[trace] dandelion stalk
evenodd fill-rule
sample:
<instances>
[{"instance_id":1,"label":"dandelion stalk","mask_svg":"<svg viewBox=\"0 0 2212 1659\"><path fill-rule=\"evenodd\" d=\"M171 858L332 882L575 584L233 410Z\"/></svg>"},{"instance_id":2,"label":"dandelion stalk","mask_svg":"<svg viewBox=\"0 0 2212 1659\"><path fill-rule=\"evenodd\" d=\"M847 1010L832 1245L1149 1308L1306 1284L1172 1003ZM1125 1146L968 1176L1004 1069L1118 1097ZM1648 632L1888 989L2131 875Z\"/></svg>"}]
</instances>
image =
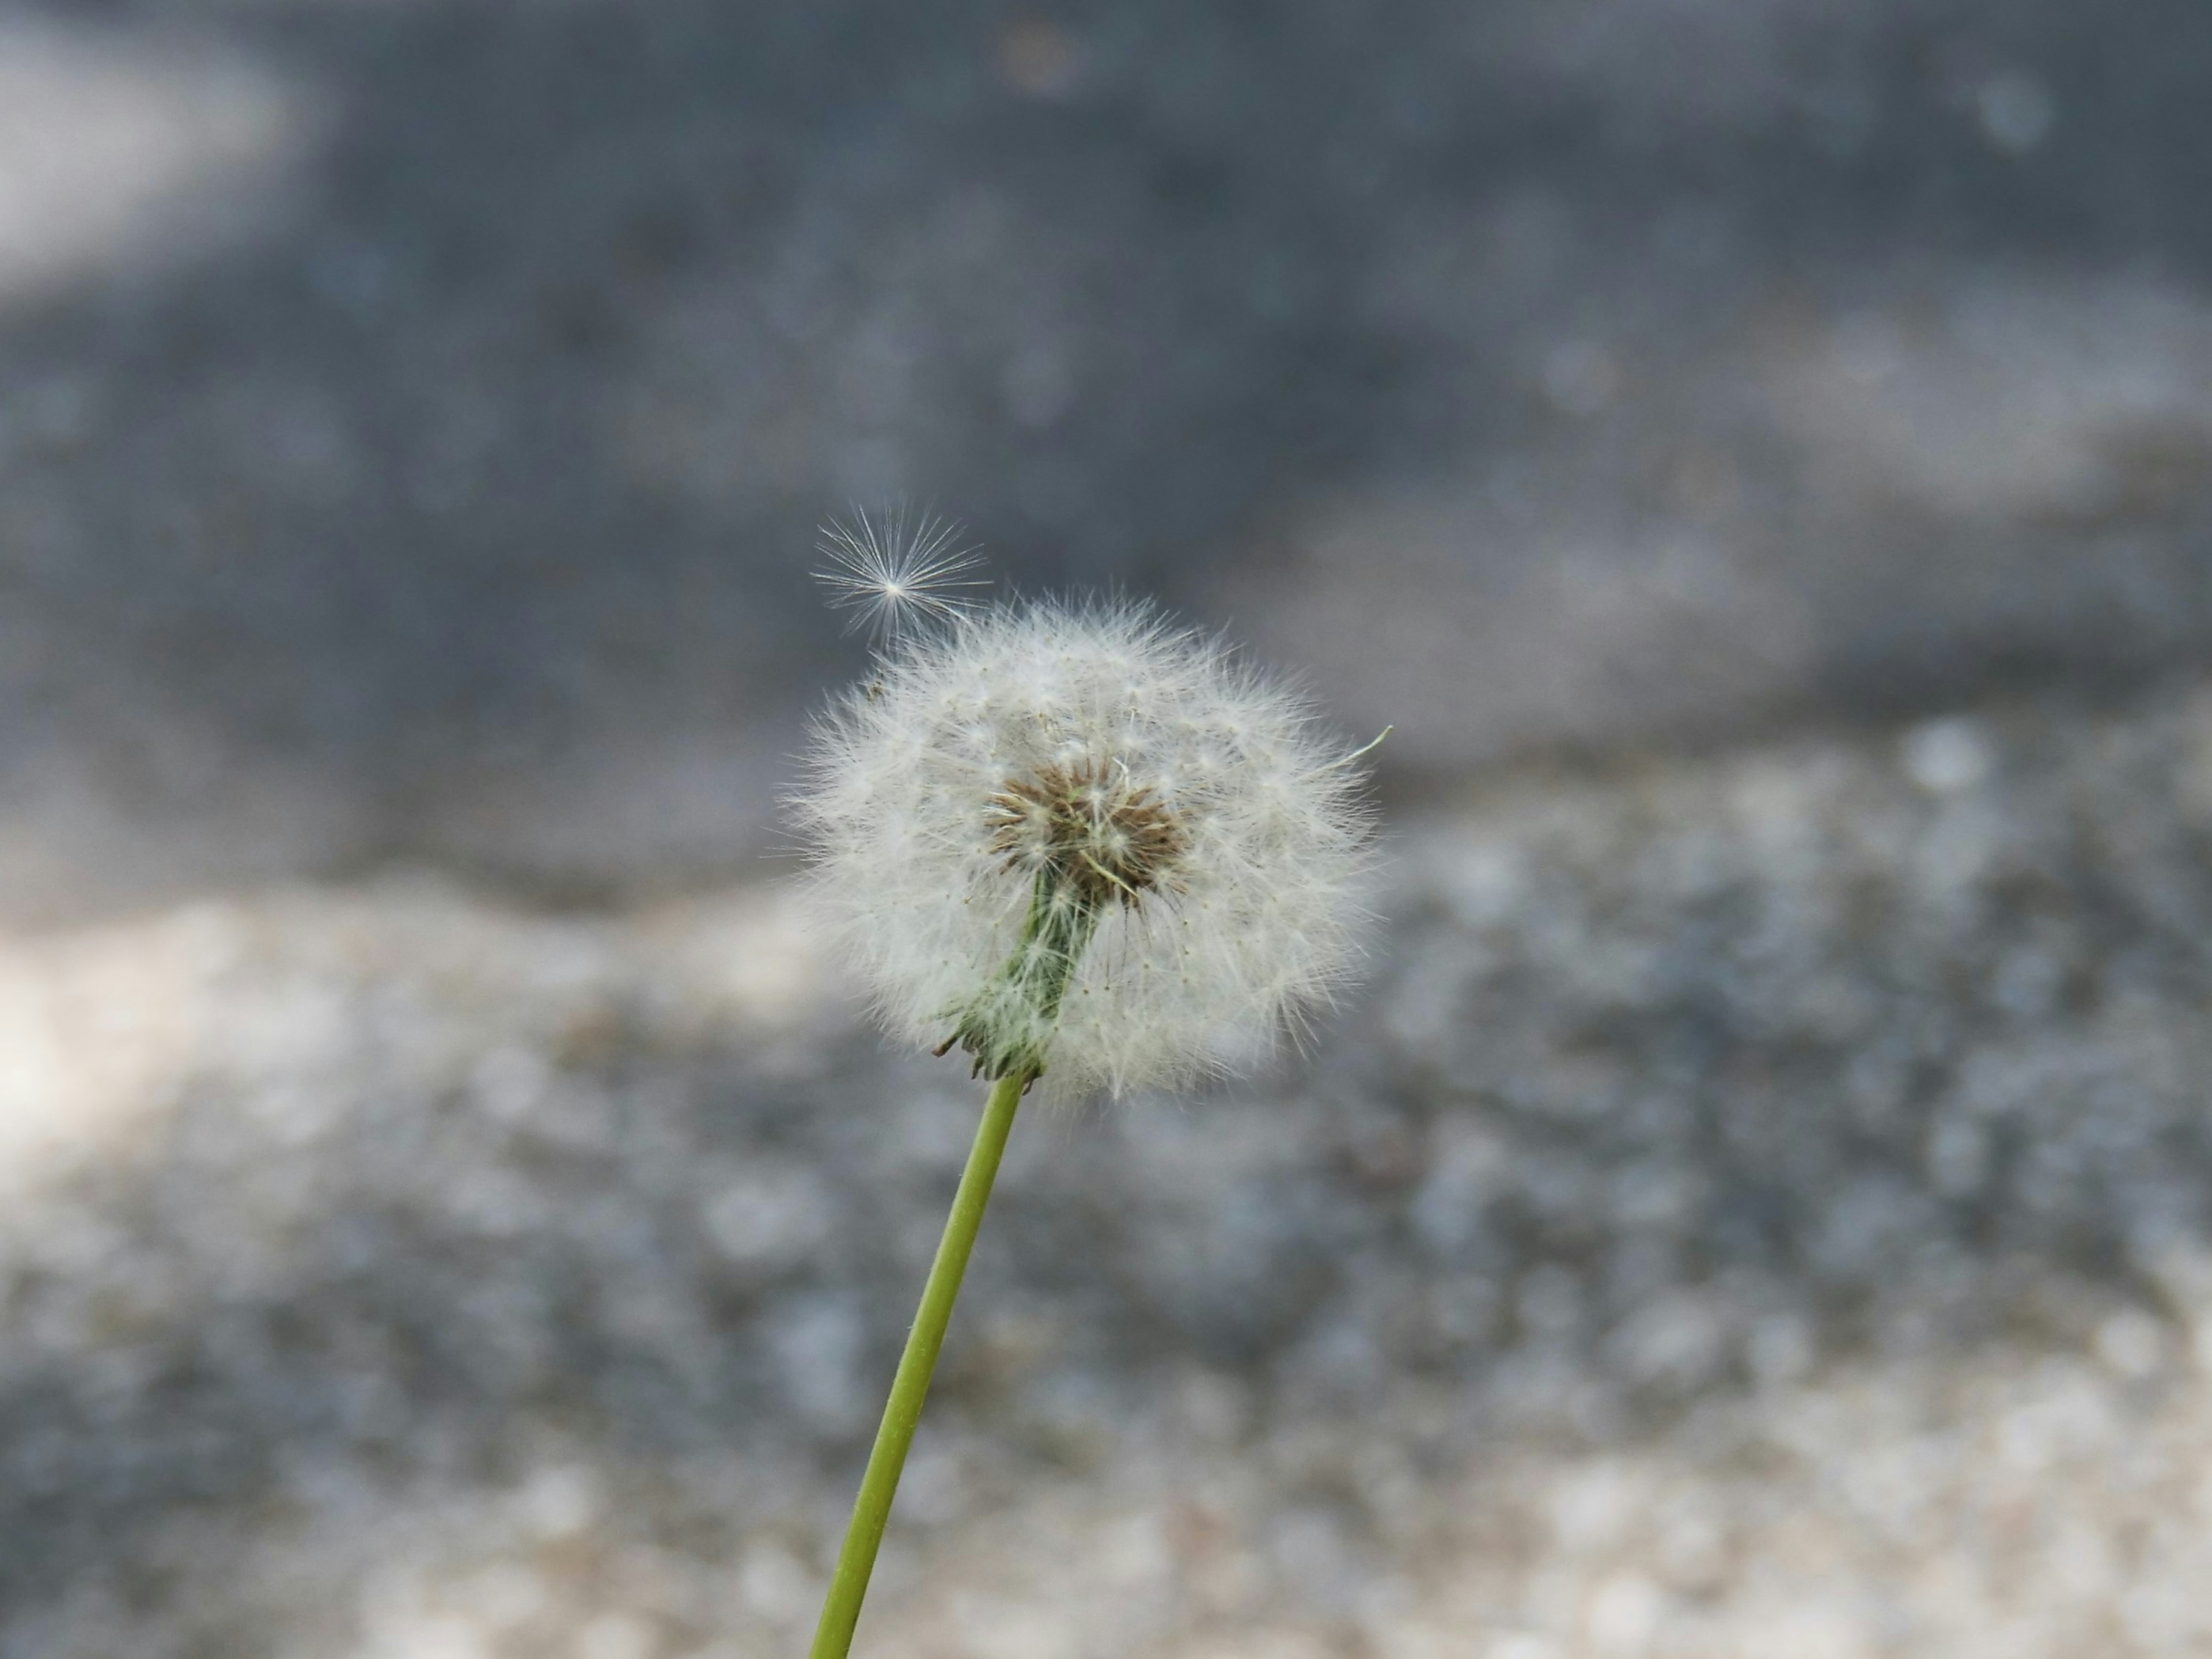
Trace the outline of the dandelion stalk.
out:
<instances>
[{"instance_id":1,"label":"dandelion stalk","mask_svg":"<svg viewBox=\"0 0 2212 1659\"><path fill-rule=\"evenodd\" d=\"M1020 1097L1039 1079L1064 1099L1101 1087L1113 1093L1228 1069L1303 1024L1354 965L1371 828L1360 763L1320 733L1307 704L1209 638L1171 627L1143 606L1039 603L966 611L940 592L964 567L939 559L945 539L890 547L846 539L833 586L918 624L879 654L869 681L817 722L809 783L793 803L813 843L810 892L818 915L868 983L886 1024L943 1054L957 1045L994 1086L900 1364L827 1597L811 1659L844 1659L951 1310Z\"/></svg>"},{"instance_id":2,"label":"dandelion stalk","mask_svg":"<svg viewBox=\"0 0 2212 1659\"><path fill-rule=\"evenodd\" d=\"M889 1515L962 1280L1028 1077L1012 1073L998 1080L991 1091L901 1358L820 1618L809 1659L846 1659Z\"/></svg>"}]
</instances>

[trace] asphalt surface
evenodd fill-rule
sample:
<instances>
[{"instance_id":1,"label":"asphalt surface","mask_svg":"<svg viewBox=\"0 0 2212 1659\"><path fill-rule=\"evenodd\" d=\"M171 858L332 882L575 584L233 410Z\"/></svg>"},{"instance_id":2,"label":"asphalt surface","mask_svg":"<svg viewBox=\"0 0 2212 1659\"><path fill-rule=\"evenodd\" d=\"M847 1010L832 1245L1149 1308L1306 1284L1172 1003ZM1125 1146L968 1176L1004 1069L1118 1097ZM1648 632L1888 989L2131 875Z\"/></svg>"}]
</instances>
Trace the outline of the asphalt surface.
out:
<instances>
[{"instance_id":1,"label":"asphalt surface","mask_svg":"<svg viewBox=\"0 0 2212 1659\"><path fill-rule=\"evenodd\" d=\"M1998 681L2108 691L2203 652L2212 331L2205 307L2212 27L2197 5L1542 3L1064 8L441 3L102 5L0 15L0 896L27 918L89 915L222 884L425 858L568 898L734 872L772 843L774 789L808 700L853 667L806 592L812 528L834 510L911 499L965 520L1010 585L1127 584L1304 666L1350 724L1399 726L1390 764L1410 789L1506 755L1718 739L1814 720L1930 712Z\"/></svg>"}]
</instances>

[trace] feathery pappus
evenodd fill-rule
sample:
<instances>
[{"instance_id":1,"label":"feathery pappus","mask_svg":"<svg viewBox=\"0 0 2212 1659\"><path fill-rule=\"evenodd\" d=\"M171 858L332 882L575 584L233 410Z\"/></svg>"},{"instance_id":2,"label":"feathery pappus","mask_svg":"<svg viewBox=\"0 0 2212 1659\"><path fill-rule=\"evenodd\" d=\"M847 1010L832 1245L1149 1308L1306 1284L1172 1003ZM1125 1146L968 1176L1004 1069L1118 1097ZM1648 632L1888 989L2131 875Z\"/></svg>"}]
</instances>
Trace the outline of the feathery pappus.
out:
<instances>
[{"instance_id":1,"label":"feathery pappus","mask_svg":"<svg viewBox=\"0 0 2212 1659\"><path fill-rule=\"evenodd\" d=\"M1349 975L1357 961L1373 826L1360 757L1329 740L1306 701L1209 636L1173 624L1141 604L1039 601L954 613L932 630L910 634L881 656L866 691L849 694L817 723L809 782L795 805L812 842L811 896L896 1031L941 1051L958 1044L989 1078L1045 1074L1052 1093L1127 1089L1233 1067L1297 1030Z\"/></svg>"},{"instance_id":2,"label":"feathery pappus","mask_svg":"<svg viewBox=\"0 0 2212 1659\"><path fill-rule=\"evenodd\" d=\"M982 565L976 550L964 543L958 524L925 512L911 520L903 507L874 519L856 507L848 521L831 518L819 531L816 545L825 562L814 574L829 592L829 606L854 612L845 627L848 634L866 629L877 642L899 638L921 624L947 622L977 604L971 591L985 585L972 574Z\"/></svg>"}]
</instances>

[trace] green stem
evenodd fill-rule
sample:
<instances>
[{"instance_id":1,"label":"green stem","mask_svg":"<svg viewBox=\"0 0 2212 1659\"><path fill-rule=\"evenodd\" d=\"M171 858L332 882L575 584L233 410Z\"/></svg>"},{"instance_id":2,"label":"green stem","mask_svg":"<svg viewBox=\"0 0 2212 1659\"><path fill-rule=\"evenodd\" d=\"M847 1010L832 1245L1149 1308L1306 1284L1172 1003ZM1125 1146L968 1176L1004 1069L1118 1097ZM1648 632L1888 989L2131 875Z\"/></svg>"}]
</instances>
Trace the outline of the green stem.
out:
<instances>
[{"instance_id":1,"label":"green stem","mask_svg":"<svg viewBox=\"0 0 2212 1659\"><path fill-rule=\"evenodd\" d=\"M1037 872L1024 927L1016 946L997 973L963 1006L954 1009L959 1024L936 1053L941 1054L957 1044L975 1059L975 1074L995 1079L1018 1074L1033 1077L1044 1072L1044 1054L1079 962L1100 921L1102 900L1048 865Z\"/></svg>"},{"instance_id":2,"label":"green stem","mask_svg":"<svg viewBox=\"0 0 2212 1659\"><path fill-rule=\"evenodd\" d=\"M895 1377L823 1609L809 1659L846 1659L882 1536L958 1291L1028 1076L1010 1074L996 1082L989 1096Z\"/></svg>"}]
</instances>

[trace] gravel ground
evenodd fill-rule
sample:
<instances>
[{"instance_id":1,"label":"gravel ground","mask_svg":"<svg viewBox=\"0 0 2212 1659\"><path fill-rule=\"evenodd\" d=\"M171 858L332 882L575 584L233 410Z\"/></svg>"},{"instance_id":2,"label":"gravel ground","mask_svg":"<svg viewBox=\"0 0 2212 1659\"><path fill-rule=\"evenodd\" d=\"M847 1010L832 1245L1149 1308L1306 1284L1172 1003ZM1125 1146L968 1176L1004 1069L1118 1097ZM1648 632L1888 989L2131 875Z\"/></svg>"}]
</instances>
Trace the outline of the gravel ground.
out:
<instances>
[{"instance_id":1,"label":"gravel ground","mask_svg":"<svg viewBox=\"0 0 2212 1659\"><path fill-rule=\"evenodd\" d=\"M1300 1064L1195 1100L1144 1097L1019 1124L861 1636L874 1656L1580 1659L1580 1656L2169 1656L2212 1652L2212 1156L2201 1080L2212 1060L2212 690L2180 684L2116 709L2000 705L1886 733L1806 736L1709 760L1510 775L1400 830L1376 981ZM720 1659L798 1651L977 1103L953 1064L884 1053L860 1027L770 882L592 914L534 913L432 875L272 890L9 942L0 963L9 1194L0 1215L0 1655Z\"/></svg>"}]
</instances>

